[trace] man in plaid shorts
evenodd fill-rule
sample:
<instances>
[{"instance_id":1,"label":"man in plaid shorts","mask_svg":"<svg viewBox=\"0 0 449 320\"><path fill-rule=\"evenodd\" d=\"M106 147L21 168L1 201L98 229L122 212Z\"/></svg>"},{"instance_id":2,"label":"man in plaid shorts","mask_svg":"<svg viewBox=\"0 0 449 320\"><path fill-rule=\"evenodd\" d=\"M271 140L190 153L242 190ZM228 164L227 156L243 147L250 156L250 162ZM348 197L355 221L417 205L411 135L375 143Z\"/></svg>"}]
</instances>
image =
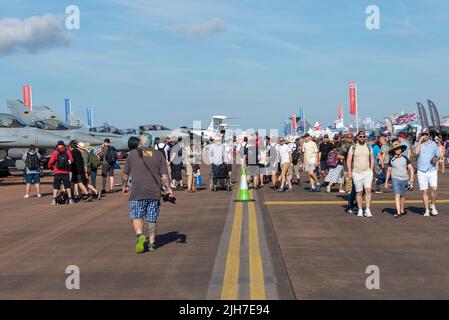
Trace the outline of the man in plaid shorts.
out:
<instances>
[{"instance_id":1,"label":"man in plaid shorts","mask_svg":"<svg viewBox=\"0 0 449 320\"><path fill-rule=\"evenodd\" d=\"M143 253L145 250L145 243L147 239L143 233L144 219L148 222L149 239L148 250L152 251L156 250L156 241L157 221L160 211L160 207L161 189L168 195L173 195L170 187L166 161L161 152L156 151L151 147L152 143L152 136L148 133L144 133L141 137L140 143L138 148L131 151L128 156L123 171L123 187L122 191L125 196L129 196L130 208L130 217L132 221L133 227L137 236L136 253ZM131 177L131 188L129 187L128 181Z\"/></svg>"}]
</instances>

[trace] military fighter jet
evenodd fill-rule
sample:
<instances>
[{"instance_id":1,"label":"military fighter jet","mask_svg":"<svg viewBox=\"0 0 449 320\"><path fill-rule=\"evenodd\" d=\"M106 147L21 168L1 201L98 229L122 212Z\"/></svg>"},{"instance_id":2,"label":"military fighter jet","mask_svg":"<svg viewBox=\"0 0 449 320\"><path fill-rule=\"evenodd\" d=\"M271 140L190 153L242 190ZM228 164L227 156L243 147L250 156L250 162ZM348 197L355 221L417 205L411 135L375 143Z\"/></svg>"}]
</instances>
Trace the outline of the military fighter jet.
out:
<instances>
[{"instance_id":1,"label":"military fighter jet","mask_svg":"<svg viewBox=\"0 0 449 320\"><path fill-rule=\"evenodd\" d=\"M102 141L107 138L111 140L111 145L115 147L117 151L122 152L129 152L128 141L133 137L139 138L142 131L135 129L131 129L121 130L109 125L110 124L105 123L101 126L97 127L89 128L89 126L79 119L76 115L72 113L69 117L70 125L71 125Z\"/></svg>"},{"instance_id":2,"label":"military fighter jet","mask_svg":"<svg viewBox=\"0 0 449 320\"><path fill-rule=\"evenodd\" d=\"M19 99L14 101L10 100L7 101L7 105L13 115L14 115L24 123L31 126L50 132L60 137L60 140L64 141L67 145L72 140L88 143L94 146L99 145L103 142L89 134L86 130L71 126L63 121L56 119L55 111L47 107L39 107L33 106L33 110L31 110L24 105Z\"/></svg>"},{"instance_id":3,"label":"military fighter jet","mask_svg":"<svg viewBox=\"0 0 449 320\"><path fill-rule=\"evenodd\" d=\"M48 132L32 127L28 126L14 116L9 114L0 113L0 167L5 168L15 164L16 163L20 169L21 165L22 154L28 149L30 145L34 145L38 148L40 153L45 156L50 155L60 137ZM19 163L15 161L19 159Z\"/></svg>"}]
</instances>

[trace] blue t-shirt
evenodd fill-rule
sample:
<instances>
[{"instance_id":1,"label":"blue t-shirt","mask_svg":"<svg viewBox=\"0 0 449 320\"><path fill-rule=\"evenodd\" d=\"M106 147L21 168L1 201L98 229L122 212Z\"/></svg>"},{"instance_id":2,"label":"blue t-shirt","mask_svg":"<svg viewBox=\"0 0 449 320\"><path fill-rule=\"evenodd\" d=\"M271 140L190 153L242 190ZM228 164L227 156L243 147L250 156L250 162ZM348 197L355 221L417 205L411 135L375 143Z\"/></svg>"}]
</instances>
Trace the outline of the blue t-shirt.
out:
<instances>
[{"instance_id":1,"label":"blue t-shirt","mask_svg":"<svg viewBox=\"0 0 449 320\"><path fill-rule=\"evenodd\" d=\"M421 144L420 152L418 156L417 157L417 170L421 172L432 172L436 170L436 163L432 163L432 159L436 156L436 157L440 157L440 151L438 148L437 144L433 141L428 141L428 142ZM416 144L415 147L416 149Z\"/></svg>"},{"instance_id":2,"label":"blue t-shirt","mask_svg":"<svg viewBox=\"0 0 449 320\"><path fill-rule=\"evenodd\" d=\"M374 144L375 145L372 145L373 156L376 164L378 164L378 162L377 157L380 152L380 149L378 145Z\"/></svg>"},{"instance_id":3,"label":"blue t-shirt","mask_svg":"<svg viewBox=\"0 0 449 320\"><path fill-rule=\"evenodd\" d=\"M407 147L403 152L403 154L407 155L407 154L410 149L410 144L406 141L405 141L401 142L402 147L403 146L406 146Z\"/></svg>"}]
</instances>

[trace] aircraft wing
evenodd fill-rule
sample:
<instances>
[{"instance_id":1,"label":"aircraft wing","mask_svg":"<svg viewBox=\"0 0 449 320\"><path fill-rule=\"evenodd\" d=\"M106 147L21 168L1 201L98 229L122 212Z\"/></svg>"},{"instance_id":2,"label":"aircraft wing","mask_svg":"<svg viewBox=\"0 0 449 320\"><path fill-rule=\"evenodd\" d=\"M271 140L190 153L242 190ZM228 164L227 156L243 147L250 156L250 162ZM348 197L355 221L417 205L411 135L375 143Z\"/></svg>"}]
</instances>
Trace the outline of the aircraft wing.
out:
<instances>
[{"instance_id":1,"label":"aircraft wing","mask_svg":"<svg viewBox=\"0 0 449 320\"><path fill-rule=\"evenodd\" d=\"M13 143L17 141L15 140L0 140L0 145L3 144L9 143Z\"/></svg>"}]
</instances>

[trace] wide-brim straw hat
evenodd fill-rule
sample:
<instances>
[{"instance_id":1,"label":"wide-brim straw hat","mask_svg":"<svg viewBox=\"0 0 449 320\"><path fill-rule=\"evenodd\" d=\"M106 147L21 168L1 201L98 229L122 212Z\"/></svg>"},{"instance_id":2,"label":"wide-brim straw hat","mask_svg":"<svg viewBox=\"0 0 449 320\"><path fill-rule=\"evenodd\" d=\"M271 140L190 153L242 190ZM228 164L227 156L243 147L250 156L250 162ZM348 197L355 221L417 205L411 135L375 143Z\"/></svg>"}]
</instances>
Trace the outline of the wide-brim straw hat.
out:
<instances>
[{"instance_id":1,"label":"wide-brim straw hat","mask_svg":"<svg viewBox=\"0 0 449 320\"><path fill-rule=\"evenodd\" d=\"M394 155L395 151L400 148L403 153L407 148L407 146L403 145L402 146L399 142L395 142L391 148L390 149L389 153L390 155Z\"/></svg>"}]
</instances>

